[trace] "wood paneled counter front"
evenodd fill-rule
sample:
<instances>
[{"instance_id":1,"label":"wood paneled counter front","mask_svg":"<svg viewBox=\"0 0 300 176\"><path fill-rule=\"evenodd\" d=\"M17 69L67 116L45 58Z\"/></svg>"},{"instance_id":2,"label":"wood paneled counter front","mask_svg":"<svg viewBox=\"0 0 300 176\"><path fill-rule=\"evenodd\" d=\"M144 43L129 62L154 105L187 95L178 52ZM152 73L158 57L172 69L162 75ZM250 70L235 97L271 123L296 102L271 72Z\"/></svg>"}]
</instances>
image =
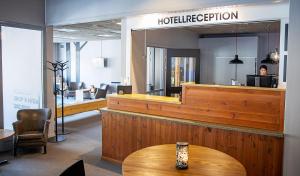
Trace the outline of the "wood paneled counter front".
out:
<instances>
[{"instance_id":1,"label":"wood paneled counter front","mask_svg":"<svg viewBox=\"0 0 300 176\"><path fill-rule=\"evenodd\" d=\"M261 88L245 87L203 85L187 84L183 85L182 102L177 98L145 95L138 94L126 95L113 95L108 97L107 104L107 109L102 109L102 158L118 162L122 162L130 153L145 147L162 144L175 143L178 141L186 141L191 144L204 146L216 149L226 153L232 156L241 162L245 167L247 171L247 175L259 176L260 175L281 175L282 168L283 132L285 93L284 89Z\"/></svg>"},{"instance_id":2,"label":"wood paneled counter front","mask_svg":"<svg viewBox=\"0 0 300 176\"><path fill-rule=\"evenodd\" d=\"M199 84L188 84L183 85L182 104L177 98L158 96L152 96L139 94L121 95L109 96L107 105L109 109L119 110L171 117L183 119L221 124L232 125L282 132L283 131L283 127L285 96L285 89L263 88L248 87L226 86L205 85Z\"/></svg>"}]
</instances>

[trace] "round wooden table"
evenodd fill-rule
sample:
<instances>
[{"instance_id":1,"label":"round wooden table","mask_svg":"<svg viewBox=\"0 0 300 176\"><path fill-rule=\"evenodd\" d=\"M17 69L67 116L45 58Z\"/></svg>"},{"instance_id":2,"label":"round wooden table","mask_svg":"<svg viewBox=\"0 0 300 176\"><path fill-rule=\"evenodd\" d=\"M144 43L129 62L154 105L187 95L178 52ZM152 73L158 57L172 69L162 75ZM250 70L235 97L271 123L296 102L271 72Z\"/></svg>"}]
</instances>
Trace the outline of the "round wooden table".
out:
<instances>
[{"instance_id":1,"label":"round wooden table","mask_svg":"<svg viewBox=\"0 0 300 176\"><path fill-rule=\"evenodd\" d=\"M224 153L210 148L192 145L189 145L189 152L188 169L184 170L177 170L175 166L176 164L176 144L167 144L165 145L161 145L148 147L137 151L131 154L123 161L122 168L123 176L134 176L141 175L145 176L149 175L154 176L171 176L182 175L203 176L246 176L246 171L243 165L238 161L232 157Z\"/></svg>"},{"instance_id":2,"label":"round wooden table","mask_svg":"<svg viewBox=\"0 0 300 176\"><path fill-rule=\"evenodd\" d=\"M14 131L6 129L0 129L0 141L4 141L9 138L13 136L14 135ZM6 164L8 161L6 160L2 160L1 162L0 160L0 165Z\"/></svg>"}]
</instances>

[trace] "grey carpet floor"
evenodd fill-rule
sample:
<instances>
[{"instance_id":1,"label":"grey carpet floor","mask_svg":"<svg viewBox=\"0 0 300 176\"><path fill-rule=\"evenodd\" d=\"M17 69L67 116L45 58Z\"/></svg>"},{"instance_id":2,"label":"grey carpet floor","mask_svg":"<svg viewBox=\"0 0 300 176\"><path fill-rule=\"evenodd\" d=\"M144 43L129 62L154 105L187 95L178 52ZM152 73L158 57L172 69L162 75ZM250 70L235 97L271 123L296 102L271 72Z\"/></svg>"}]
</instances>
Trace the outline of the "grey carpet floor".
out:
<instances>
[{"instance_id":1,"label":"grey carpet floor","mask_svg":"<svg viewBox=\"0 0 300 176\"><path fill-rule=\"evenodd\" d=\"M86 173L87 176L121 176L121 166L117 165L101 160L101 125L99 112L95 111L85 113L82 113L74 116L66 117L66 121L65 126L71 133L67 135L65 141L58 143L48 143L48 154L43 154L39 153L38 149L24 149L19 152L18 156L14 158L12 155L12 151L8 152L0 153L0 160L7 159L9 160L9 164L0 166L0 176L57 176L64 170L79 159L83 159Z\"/></svg>"}]
</instances>

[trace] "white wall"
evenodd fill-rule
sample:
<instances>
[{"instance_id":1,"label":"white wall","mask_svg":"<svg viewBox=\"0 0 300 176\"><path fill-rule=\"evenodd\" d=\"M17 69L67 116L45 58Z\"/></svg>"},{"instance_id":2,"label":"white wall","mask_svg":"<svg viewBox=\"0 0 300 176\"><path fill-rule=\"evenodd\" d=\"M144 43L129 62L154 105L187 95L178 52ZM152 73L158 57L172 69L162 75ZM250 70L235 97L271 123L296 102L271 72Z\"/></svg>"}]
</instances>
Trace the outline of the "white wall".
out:
<instances>
[{"instance_id":1,"label":"white wall","mask_svg":"<svg viewBox=\"0 0 300 176\"><path fill-rule=\"evenodd\" d=\"M270 0L200 0L187 0L183 2L182 0L163 0L165 1L157 0L114 0L107 1L95 0L88 0L88 4L86 0L46 0L47 14L47 25L54 25L63 24L78 23L104 20L142 14L151 13L156 13L160 12L184 10L189 9L195 9L218 6L243 4L256 3L262 4L263 3L270 3Z\"/></svg>"},{"instance_id":2,"label":"white wall","mask_svg":"<svg viewBox=\"0 0 300 176\"><path fill-rule=\"evenodd\" d=\"M258 67L259 68L261 60L264 60L269 52L274 52L275 48L281 49L280 48L280 33L270 33L269 36L269 45L270 51L268 51L268 34L266 33L261 33L257 36L259 37L258 46L258 62L259 64L257 65ZM265 64L268 68L268 74L278 74L279 70L279 65L277 64ZM283 61L283 58L282 59Z\"/></svg>"},{"instance_id":3,"label":"white wall","mask_svg":"<svg viewBox=\"0 0 300 176\"><path fill-rule=\"evenodd\" d=\"M80 80L86 84L86 86L95 85L95 87L99 87L101 83L109 83L112 81L123 81L124 78L121 74L121 40L102 40L102 57L108 58L108 66L103 68L100 67L95 64L94 59L101 56L101 41L89 41L86 45L81 51L80 56L81 60L80 69Z\"/></svg>"},{"instance_id":4,"label":"white wall","mask_svg":"<svg viewBox=\"0 0 300 176\"><path fill-rule=\"evenodd\" d=\"M235 54L235 37L226 37L224 38L199 38L200 58L200 82L208 84L220 84L231 85L231 79L235 78L235 64L229 64L229 61L232 60ZM258 37L238 37L238 54L240 59L244 61L244 64L238 65L238 82L245 84L246 82L246 74L255 74L255 58L257 58Z\"/></svg>"},{"instance_id":5,"label":"white wall","mask_svg":"<svg viewBox=\"0 0 300 176\"><path fill-rule=\"evenodd\" d=\"M300 62L300 47L299 43L300 39L300 10L300 0L290 0L290 9L289 30L288 53L287 78L286 106L285 121L285 126L284 131L285 135L284 146L284 167L283 176L298 176L300 172L299 162L300 160L300 104L300 95L299 91L300 85L300 68L299 70Z\"/></svg>"},{"instance_id":6,"label":"white wall","mask_svg":"<svg viewBox=\"0 0 300 176\"><path fill-rule=\"evenodd\" d=\"M235 50L235 38L228 38L205 38L199 39L199 44L201 61L200 68L200 82L210 84L230 84L230 79L234 77L235 65L229 65L228 62L229 58L234 56ZM239 58L245 61L243 65L238 65L238 80L245 85L246 81L246 74L254 74L255 72L254 58L257 58L257 71L259 70L259 66L263 64L259 62L264 59L268 53L267 38L267 33L259 33L257 37L238 37L238 50ZM270 51L274 51L275 48L279 48L279 44L280 38L279 33L270 33L269 38L270 46ZM268 74L278 74L279 70L279 64L266 64L268 68ZM247 56L247 60L243 59Z\"/></svg>"}]
</instances>

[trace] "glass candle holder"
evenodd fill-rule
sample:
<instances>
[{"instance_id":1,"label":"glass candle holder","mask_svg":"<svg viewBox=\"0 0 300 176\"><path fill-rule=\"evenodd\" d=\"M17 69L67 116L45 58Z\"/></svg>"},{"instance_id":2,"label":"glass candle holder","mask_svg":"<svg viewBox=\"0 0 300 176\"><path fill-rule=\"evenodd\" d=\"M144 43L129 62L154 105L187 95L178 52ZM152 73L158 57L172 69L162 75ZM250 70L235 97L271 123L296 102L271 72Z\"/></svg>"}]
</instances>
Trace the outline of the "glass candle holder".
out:
<instances>
[{"instance_id":1,"label":"glass candle holder","mask_svg":"<svg viewBox=\"0 0 300 176\"><path fill-rule=\"evenodd\" d=\"M187 169L188 167L188 145L190 145L186 142L177 142L176 145L176 168L179 169Z\"/></svg>"}]
</instances>

